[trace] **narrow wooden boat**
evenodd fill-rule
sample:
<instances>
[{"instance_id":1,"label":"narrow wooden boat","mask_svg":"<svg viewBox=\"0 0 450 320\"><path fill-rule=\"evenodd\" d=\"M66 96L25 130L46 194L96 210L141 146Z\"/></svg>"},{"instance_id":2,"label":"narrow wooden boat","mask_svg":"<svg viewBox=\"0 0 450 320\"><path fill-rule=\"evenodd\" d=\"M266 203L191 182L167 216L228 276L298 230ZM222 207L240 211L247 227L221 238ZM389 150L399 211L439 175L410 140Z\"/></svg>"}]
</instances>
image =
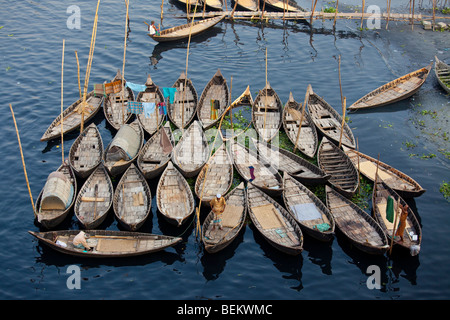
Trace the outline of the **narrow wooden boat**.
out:
<instances>
[{"instance_id":1,"label":"narrow wooden boat","mask_svg":"<svg viewBox=\"0 0 450 320\"><path fill-rule=\"evenodd\" d=\"M136 231L141 227L148 217L151 209L151 192L148 184L145 178L138 168L132 162L124 173L119 182L114 193L113 204L114 213L120 224L130 231Z\"/></svg>"},{"instance_id":2,"label":"narrow wooden boat","mask_svg":"<svg viewBox=\"0 0 450 320\"><path fill-rule=\"evenodd\" d=\"M258 134L264 141L269 142L276 136L282 124L282 118L283 106L278 95L268 82L262 90L260 90L254 101L252 109L252 122L254 127Z\"/></svg>"},{"instance_id":3,"label":"narrow wooden boat","mask_svg":"<svg viewBox=\"0 0 450 320\"><path fill-rule=\"evenodd\" d=\"M287 210L298 223L301 227L303 232L320 241L330 241L334 239L335 223L333 216L323 202L301 183L285 172L283 178L283 199Z\"/></svg>"},{"instance_id":4,"label":"narrow wooden boat","mask_svg":"<svg viewBox=\"0 0 450 320\"><path fill-rule=\"evenodd\" d=\"M172 123L180 129L183 129L191 122L195 116L198 102L198 97L197 92L191 80L187 78L185 73L183 71L179 77L172 86L172 88L176 88L173 104L168 98L167 105L167 113L168 117Z\"/></svg>"},{"instance_id":5,"label":"narrow wooden boat","mask_svg":"<svg viewBox=\"0 0 450 320\"><path fill-rule=\"evenodd\" d=\"M273 167L279 171L286 172L299 181L306 184L322 184L327 182L330 177L330 175L326 173L321 169L310 162L289 151L267 143L252 138L252 141L259 155L267 160Z\"/></svg>"},{"instance_id":6,"label":"narrow wooden boat","mask_svg":"<svg viewBox=\"0 0 450 320\"><path fill-rule=\"evenodd\" d=\"M197 117L202 126L205 130L213 126L218 121L219 121L223 113L227 108L231 102L231 98L227 82L225 78L220 71L219 69L209 81L203 90L198 103L197 112Z\"/></svg>"},{"instance_id":7,"label":"narrow wooden boat","mask_svg":"<svg viewBox=\"0 0 450 320\"><path fill-rule=\"evenodd\" d=\"M112 207L114 190L111 179L103 164L100 164L85 181L79 192L74 205L74 213L80 223L87 229L93 229L99 226L105 219L111 207Z\"/></svg>"},{"instance_id":8,"label":"narrow wooden boat","mask_svg":"<svg viewBox=\"0 0 450 320\"><path fill-rule=\"evenodd\" d=\"M311 92L308 103L308 109L316 127L323 135L337 144L341 141L342 145L345 145L351 148L355 148L356 145L354 136L352 131L345 120L341 139L342 120L342 116L321 97L315 93Z\"/></svg>"},{"instance_id":9,"label":"narrow wooden boat","mask_svg":"<svg viewBox=\"0 0 450 320\"><path fill-rule=\"evenodd\" d=\"M377 166L378 164L378 174L383 181L398 193L401 197L406 198L418 197L423 194L426 190L422 188L420 184L412 178L404 173L378 160L360 152L343 146L344 151L361 174L362 174L374 183Z\"/></svg>"},{"instance_id":10,"label":"narrow wooden boat","mask_svg":"<svg viewBox=\"0 0 450 320\"><path fill-rule=\"evenodd\" d=\"M107 121L114 129L119 130L122 124L128 123L132 116L132 114L127 109L127 105L128 101L135 101L135 95L132 89L126 86L126 80L124 80L124 89L117 93L111 93L106 96L103 109L104 115ZM119 69L116 75L111 82L122 81L122 75Z\"/></svg>"},{"instance_id":11,"label":"narrow wooden boat","mask_svg":"<svg viewBox=\"0 0 450 320\"><path fill-rule=\"evenodd\" d=\"M132 123L123 125L116 134L112 141L107 146L103 154L103 161L107 170L111 176L118 176L123 173L138 156L141 149L144 143L144 133L142 128L136 119Z\"/></svg>"},{"instance_id":12,"label":"narrow wooden boat","mask_svg":"<svg viewBox=\"0 0 450 320\"><path fill-rule=\"evenodd\" d=\"M224 142L210 158L197 177L194 189L196 196L201 200L201 205L209 206L210 201L218 194L226 195L230 188L233 182L233 162L226 148Z\"/></svg>"},{"instance_id":13,"label":"narrow wooden boat","mask_svg":"<svg viewBox=\"0 0 450 320\"><path fill-rule=\"evenodd\" d=\"M157 131L145 144L140 151L136 161L139 168L144 175L146 179L153 179L159 176L163 172L171 158L173 148L175 144L174 137L169 122L165 122L167 123Z\"/></svg>"},{"instance_id":14,"label":"narrow wooden boat","mask_svg":"<svg viewBox=\"0 0 450 320\"><path fill-rule=\"evenodd\" d=\"M189 185L186 180L173 164L170 160L158 183L156 194L156 202L159 211L168 222L179 227L188 220L188 218L192 216L195 206L194 198Z\"/></svg>"},{"instance_id":15,"label":"narrow wooden boat","mask_svg":"<svg viewBox=\"0 0 450 320\"><path fill-rule=\"evenodd\" d=\"M369 254L383 254L388 250L389 246L385 233L377 222L367 213L354 203L330 187L326 185L326 197L327 205L334 218L337 227L350 241L356 248Z\"/></svg>"},{"instance_id":16,"label":"narrow wooden boat","mask_svg":"<svg viewBox=\"0 0 450 320\"><path fill-rule=\"evenodd\" d=\"M209 159L210 153L210 148L205 134L199 122L195 120L184 132L181 138L174 149L172 157L172 162L183 175L188 179L197 175Z\"/></svg>"},{"instance_id":17,"label":"narrow wooden boat","mask_svg":"<svg viewBox=\"0 0 450 320\"><path fill-rule=\"evenodd\" d=\"M348 110L366 109L370 108L379 107L394 103L410 97L419 90L426 80L430 72L433 63L431 63L426 67L422 68L407 74L383 85L367 94L348 107Z\"/></svg>"},{"instance_id":18,"label":"narrow wooden boat","mask_svg":"<svg viewBox=\"0 0 450 320\"><path fill-rule=\"evenodd\" d=\"M247 213L247 206L245 186L242 181L238 186L225 196L226 206L225 210L221 215L222 229L217 228L212 229L214 214L211 210L202 225L202 241L207 252L211 253L215 253L220 251L227 247L238 235L244 226Z\"/></svg>"},{"instance_id":19,"label":"narrow wooden boat","mask_svg":"<svg viewBox=\"0 0 450 320\"><path fill-rule=\"evenodd\" d=\"M333 143L324 137L319 147L318 154L318 163L320 168L325 172L330 175L328 182L337 190L342 194L348 198L353 197L359 185L359 177L357 169L353 163L346 154Z\"/></svg>"},{"instance_id":20,"label":"narrow wooden boat","mask_svg":"<svg viewBox=\"0 0 450 320\"><path fill-rule=\"evenodd\" d=\"M302 117L302 104L295 101L291 92L288 100L283 110L282 121L283 128L292 144L297 147L298 150L310 158L314 158L318 147L318 136L315 124L306 108L305 109Z\"/></svg>"},{"instance_id":21,"label":"narrow wooden boat","mask_svg":"<svg viewBox=\"0 0 450 320\"><path fill-rule=\"evenodd\" d=\"M303 249L303 235L300 227L295 220L285 209L269 196L251 184L248 184L247 194L248 208L248 212L253 224L267 241L275 248L287 254L293 255L297 255L301 253Z\"/></svg>"},{"instance_id":22,"label":"narrow wooden boat","mask_svg":"<svg viewBox=\"0 0 450 320\"><path fill-rule=\"evenodd\" d=\"M282 192L282 177L274 167L264 158L260 157L257 153L234 140L235 141L230 141L230 154L233 160L233 163L237 171L242 178L254 185L261 190L273 197L281 196Z\"/></svg>"},{"instance_id":23,"label":"narrow wooden boat","mask_svg":"<svg viewBox=\"0 0 450 320\"><path fill-rule=\"evenodd\" d=\"M224 0L202 0L203 4L206 4L206 8L207 10L209 9L214 10L218 10L222 11L224 6Z\"/></svg>"},{"instance_id":24,"label":"narrow wooden boat","mask_svg":"<svg viewBox=\"0 0 450 320\"><path fill-rule=\"evenodd\" d=\"M137 118L144 131L148 133L149 135L153 135L158 129L161 126L164 119L164 114L160 114L160 109L158 105L161 103L165 103L164 95L160 89L153 81L149 74L146 83L145 82L146 87L145 91L139 93L136 99L137 102L148 103L154 104L153 111L149 111L153 108L146 109L145 105L143 112L138 114Z\"/></svg>"},{"instance_id":25,"label":"narrow wooden boat","mask_svg":"<svg viewBox=\"0 0 450 320\"><path fill-rule=\"evenodd\" d=\"M372 200L372 205L373 215L383 230L390 244L392 240L394 229L395 217L392 223L386 219L386 211L389 195L394 201L394 206L395 210L399 210L397 204L406 205L405 201L378 176L377 177L374 184ZM393 242L394 245L408 249L413 257L420 252L420 248L422 237L422 231L419 223L414 213L411 208L408 208L408 214L406 222L406 226L402 240L398 237L394 237ZM396 215L398 216L397 223L400 221L400 212Z\"/></svg>"},{"instance_id":26,"label":"narrow wooden boat","mask_svg":"<svg viewBox=\"0 0 450 320\"><path fill-rule=\"evenodd\" d=\"M38 232L30 231L28 232L44 244L55 250L72 256L94 258L115 258L137 256L157 252L173 246L182 241L183 238L145 233L109 230L90 230L85 232L88 236L87 243L92 246L93 250L88 251L74 247L73 240L80 230L59 230L61 231Z\"/></svg>"},{"instance_id":27,"label":"narrow wooden boat","mask_svg":"<svg viewBox=\"0 0 450 320\"><path fill-rule=\"evenodd\" d=\"M191 34L191 38L204 32L213 27L225 18L225 14L201 20L194 21L193 23L189 22L185 24L163 30L162 29L159 35L154 34L152 35L148 34L152 39L158 42L166 42L184 40L189 38Z\"/></svg>"},{"instance_id":28,"label":"narrow wooden boat","mask_svg":"<svg viewBox=\"0 0 450 320\"><path fill-rule=\"evenodd\" d=\"M88 177L102 161L104 148L101 135L95 123L91 123L77 138L72 145L69 152L69 163L77 176L84 179Z\"/></svg>"},{"instance_id":29,"label":"narrow wooden boat","mask_svg":"<svg viewBox=\"0 0 450 320\"><path fill-rule=\"evenodd\" d=\"M303 12L306 11L295 3L295 2L287 0L264 0L267 7L271 8L277 11L294 12Z\"/></svg>"},{"instance_id":30,"label":"narrow wooden boat","mask_svg":"<svg viewBox=\"0 0 450 320\"><path fill-rule=\"evenodd\" d=\"M259 7L258 4L259 4L258 0L233 0L233 4L237 4L237 10L241 9L249 11L259 11Z\"/></svg>"},{"instance_id":31,"label":"narrow wooden boat","mask_svg":"<svg viewBox=\"0 0 450 320\"><path fill-rule=\"evenodd\" d=\"M48 229L54 228L62 222L67 216L72 208L75 201L77 189L77 182L76 177L71 167L66 160L56 171L50 173L44 186L36 200L35 207L35 216L39 224Z\"/></svg>"},{"instance_id":32,"label":"narrow wooden boat","mask_svg":"<svg viewBox=\"0 0 450 320\"><path fill-rule=\"evenodd\" d=\"M450 93L450 66L437 58L437 56L435 56L435 74L438 81L441 87L448 93Z\"/></svg>"},{"instance_id":33,"label":"narrow wooden boat","mask_svg":"<svg viewBox=\"0 0 450 320\"><path fill-rule=\"evenodd\" d=\"M97 114L101 107L103 100L103 96L96 96L93 91L86 94L86 104L83 104L83 98L78 99L78 100L64 110L62 116L62 125L61 122L61 113L57 116L46 130L40 139L40 141L47 141L61 137L61 126L63 130L63 135L73 131L81 126L82 119L82 115L84 112L84 118L83 120L85 124L87 123Z\"/></svg>"}]
</instances>

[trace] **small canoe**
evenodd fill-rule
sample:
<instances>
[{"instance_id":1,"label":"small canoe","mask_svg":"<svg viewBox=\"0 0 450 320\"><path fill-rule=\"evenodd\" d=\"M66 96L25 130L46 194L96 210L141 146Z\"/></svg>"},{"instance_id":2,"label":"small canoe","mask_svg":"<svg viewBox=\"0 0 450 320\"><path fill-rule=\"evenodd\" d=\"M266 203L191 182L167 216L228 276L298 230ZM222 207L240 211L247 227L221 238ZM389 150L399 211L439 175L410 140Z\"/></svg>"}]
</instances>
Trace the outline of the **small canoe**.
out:
<instances>
[{"instance_id":1,"label":"small canoe","mask_svg":"<svg viewBox=\"0 0 450 320\"><path fill-rule=\"evenodd\" d=\"M397 222L398 223L400 219L400 211L397 207L400 203L403 207L407 203L377 175L373 190L372 205L373 215L383 230L390 244L392 240L392 236L394 232L395 215L398 215ZM411 255L414 256L420 252L420 248L422 237L422 231L419 223L412 209L409 206L405 229L402 240L398 237L394 237L393 244L400 247L408 249ZM388 197L391 197L394 201L394 210L399 210L398 214L394 214L393 222L391 222L387 219L386 214L388 203Z\"/></svg>"},{"instance_id":2,"label":"small canoe","mask_svg":"<svg viewBox=\"0 0 450 320\"><path fill-rule=\"evenodd\" d=\"M300 227L292 216L280 205L273 199L265 193L256 188L252 184L248 184L247 194L248 212L253 224L267 241L275 248L289 255L297 255L301 253L303 249L303 235Z\"/></svg>"},{"instance_id":3,"label":"small canoe","mask_svg":"<svg viewBox=\"0 0 450 320\"><path fill-rule=\"evenodd\" d=\"M356 191L359 185L359 175L357 169L346 153L345 153L334 144L324 137L319 147L318 154L318 163L320 168L325 172L331 176L328 181L335 189L348 198L352 198Z\"/></svg>"},{"instance_id":4,"label":"small canoe","mask_svg":"<svg viewBox=\"0 0 450 320\"><path fill-rule=\"evenodd\" d=\"M278 11L293 12L303 12L306 11L295 3L295 2L287 0L264 0L267 7L271 8Z\"/></svg>"},{"instance_id":5,"label":"small canoe","mask_svg":"<svg viewBox=\"0 0 450 320\"><path fill-rule=\"evenodd\" d=\"M224 142L214 153L200 172L196 180L194 189L196 196L201 200L201 205L209 206L210 201L218 194L226 195L230 188L233 182L233 162L225 146Z\"/></svg>"},{"instance_id":6,"label":"small canoe","mask_svg":"<svg viewBox=\"0 0 450 320\"><path fill-rule=\"evenodd\" d=\"M254 185L261 190L273 197L281 196L282 192L282 178L277 169L272 166L266 159L259 156L255 151L251 150L234 140L235 141L230 142L230 154L233 160L233 163L237 171L242 178Z\"/></svg>"},{"instance_id":7,"label":"small canoe","mask_svg":"<svg viewBox=\"0 0 450 320\"><path fill-rule=\"evenodd\" d=\"M283 112L282 119L283 128L292 144L297 147L298 150L310 158L314 158L318 147L318 136L316 127L308 111L305 109L302 118L302 104L297 102L293 97L292 93L290 93L289 99L285 105Z\"/></svg>"},{"instance_id":8,"label":"small canoe","mask_svg":"<svg viewBox=\"0 0 450 320\"><path fill-rule=\"evenodd\" d=\"M174 137L169 122L165 122L167 123L157 131L145 144L140 151L136 161L139 168L144 175L146 179L152 179L158 177L163 172L171 158L173 148L175 144Z\"/></svg>"},{"instance_id":9,"label":"small canoe","mask_svg":"<svg viewBox=\"0 0 450 320\"><path fill-rule=\"evenodd\" d=\"M260 90L254 101L252 109L252 122L254 127L258 134L264 141L269 142L277 135L282 124L282 118L283 106L278 95L268 82L262 90Z\"/></svg>"},{"instance_id":10,"label":"small canoe","mask_svg":"<svg viewBox=\"0 0 450 320\"><path fill-rule=\"evenodd\" d=\"M344 129L341 136L342 122L342 116L323 99L323 98L312 92L309 97L308 106L308 110L317 128L323 135L337 144L341 141L342 144L354 149L356 145L354 136L352 131L346 122L344 121Z\"/></svg>"},{"instance_id":11,"label":"small canoe","mask_svg":"<svg viewBox=\"0 0 450 320\"><path fill-rule=\"evenodd\" d=\"M119 130L122 124L128 123L132 116L132 114L127 109L127 101L135 101L135 95L131 88L126 86L126 80L124 80L124 91L120 90L120 92L108 94L105 100L103 109L104 115L107 121L115 130ZM116 75L111 82L122 80L122 76L120 70L118 70Z\"/></svg>"},{"instance_id":12,"label":"small canoe","mask_svg":"<svg viewBox=\"0 0 450 320\"><path fill-rule=\"evenodd\" d=\"M132 162L124 173L119 182L114 193L113 204L114 213L120 224L130 231L136 231L141 227L148 217L151 209L151 203L152 201L150 188L145 178L138 168Z\"/></svg>"},{"instance_id":13,"label":"small canoe","mask_svg":"<svg viewBox=\"0 0 450 320\"><path fill-rule=\"evenodd\" d=\"M201 123L202 126L205 130L213 126L221 118L223 113L227 108L231 102L231 98L227 82L225 78L222 74L219 69L209 81L203 90L198 103L197 112L197 117Z\"/></svg>"},{"instance_id":14,"label":"small canoe","mask_svg":"<svg viewBox=\"0 0 450 320\"><path fill-rule=\"evenodd\" d=\"M144 131L148 133L149 135L153 135L158 129L161 126L164 119L164 114L160 114L160 109L158 105L165 102L164 96L162 92L159 87L155 85L149 74L147 80L145 84L146 88L144 92L139 92L135 101L145 103L150 103L154 104L153 108L149 107L147 110L145 106L143 108L143 112L138 114L137 118ZM155 111L151 111L152 108Z\"/></svg>"},{"instance_id":15,"label":"small canoe","mask_svg":"<svg viewBox=\"0 0 450 320\"><path fill-rule=\"evenodd\" d=\"M184 132L174 149L172 157L172 162L183 175L184 177L189 178L196 176L207 162L210 156L210 148L208 144L207 138L199 122L195 120Z\"/></svg>"},{"instance_id":16,"label":"small canoe","mask_svg":"<svg viewBox=\"0 0 450 320\"><path fill-rule=\"evenodd\" d=\"M334 190L330 187L326 185L326 197L327 205L334 218L337 227L350 241L358 249L369 254L383 254L388 250L389 246L385 233L377 222L367 213L354 203Z\"/></svg>"},{"instance_id":17,"label":"small canoe","mask_svg":"<svg viewBox=\"0 0 450 320\"><path fill-rule=\"evenodd\" d=\"M191 38L204 32L213 27L225 18L225 14L201 20L195 20L193 24L191 22L181 25L163 30L161 31L159 35L154 34L152 35L148 34L152 39L158 42L166 42L183 40L188 39L191 34Z\"/></svg>"},{"instance_id":18,"label":"small canoe","mask_svg":"<svg viewBox=\"0 0 450 320\"><path fill-rule=\"evenodd\" d=\"M107 146L103 154L103 161L106 168L111 176L118 176L123 173L138 156L141 149L144 143L144 133L142 128L137 120L135 120L129 124L122 125L111 142Z\"/></svg>"},{"instance_id":19,"label":"small canoe","mask_svg":"<svg viewBox=\"0 0 450 320\"><path fill-rule=\"evenodd\" d=\"M450 66L437 58L437 56L435 56L435 74L438 81L442 88L448 93L450 93Z\"/></svg>"},{"instance_id":20,"label":"small canoe","mask_svg":"<svg viewBox=\"0 0 450 320\"><path fill-rule=\"evenodd\" d=\"M286 172L302 183L311 185L316 184L323 184L327 182L331 175L325 173L324 171L310 162L289 151L252 138L253 144L261 157L265 158L271 165L279 171Z\"/></svg>"},{"instance_id":21,"label":"small canoe","mask_svg":"<svg viewBox=\"0 0 450 320\"><path fill-rule=\"evenodd\" d=\"M214 253L221 251L226 247L237 237L239 233L244 227L247 213L247 208L246 193L244 184L242 181L238 186L225 196L226 206L225 210L221 215L221 219L222 229L216 228L212 231L212 222L214 218L214 214L211 210L203 223L202 230L202 241L207 252Z\"/></svg>"},{"instance_id":22,"label":"small canoe","mask_svg":"<svg viewBox=\"0 0 450 320\"><path fill-rule=\"evenodd\" d=\"M198 102L198 97L197 92L191 80L187 78L183 71L172 87L176 89L173 104L168 98L167 105L167 114L170 121L176 126L180 129L184 129L192 121L195 116Z\"/></svg>"},{"instance_id":23,"label":"small canoe","mask_svg":"<svg viewBox=\"0 0 450 320\"><path fill-rule=\"evenodd\" d=\"M259 4L258 0L233 0L234 4L237 4L237 9L241 9L249 11L259 11L259 7L258 4Z\"/></svg>"},{"instance_id":24,"label":"small canoe","mask_svg":"<svg viewBox=\"0 0 450 320\"><path fill-rule=\"evenodd\" d=\"M88 177L102 161L104 148L101 135L95 123L91 123L77 138L72 145L69 152L69 162L76 175L83 179Z\"/></svg>"},{"instance_id":25,"label":"small canoe","mask_svg":"<svg viewBox=\"0 0 450 320\"><path fill-rule=\"evenodd\" d=\"M183 238L145 233L109 230L90 230L85 232L88 236L87 243L92 245L93 250L88 251L74 247L73 240L80 230L62 230L60 231L39 232L29 231L30 234L49 247L65 254L79 257L100 258L111 258L128 257L142 255L160 251L175 245L183 240Z\"/></svg>"},{"instance_id":26,"label":"small canoe","mask_svg":"<svg viewBox=\"0 0 450 320\"><path fill-rule=\"evenodd\" d=\"M49 174L48 178L35 203L35 215L38 222L44 227L48 229L54 228L62 222L67 216L74 204L77 190L77 182L75 174L66 160L57 170Z\"/></svg>"},{"instance_id":27,"label":"small canoe","mask_svg":"<svg viewBox=\"0 0 450 320\"><path fill-rule=\"evenodd\" d=\"M422 68L407 74L392 81L370 92L348 107L348 110L358 110L379 107L394 103L403 100L412 96L419 90L426 80L430 72L433 63L431 63L426 67Z\"/></svg>"},{"instance_id":28,"label":"small canoe","mask_svg":"<svg viewBox=\"0 0 450 320\"><path fill-rule=\"evenodd\" d=\"M74 207L74 212L79 222L83 225L85 229L95 229L104 221L111 207L112 207L114 190L110 176L102 164L100 164L87 179L84 183L79 192Z\"/></svg>"},{"instance_id":29,"label":"small canoe","mask_svg":"<svg viewBox=\"0 0 450 320\"><path fill-rule=\"evenodd\" d=\"M188 218L192 216L195 208L195 204L193 195L189 185L186 180L173 164L170 160L160 179L157 186L156 199L157 206L159 211L168 222L179 227L188 220Z\"/></svg>"},{"instance_id":30,"label":"small canoe","mask_svg":"<svg viewBox=\"0 0 450 320\"><path fill-rule=\"evenodd\" d=\"M283 199L287 210L298 223L301 227L303 232L320 241L329 241L333 240L335 231L335 222L333 216L323 202L301 183L285 172L283 178Z\"/></svg>"},{"instance_id":31,"label":"small canoe","mask_svg":"<svg viewBox=\"0 0 450 320\"><path fill-rule=\"evenodd\" d=\"M47 141L61 137L61 128L63 131L63 135L73 131L81 126L82 118L82 114L84 111L84 124L88 123L98 112L100 110L103 100L103 96L96 96L93 91L86 94L86 104L83 104L83 98L79 99L63 111L62 124L61 121L61 113L56 117L44 133L40 139L40 141Z\"/></svg>"},{"instance_id":32,"label":"small canoe","mask_svg":"<svg viewBox=\"0 0 450 320\"><path fill-rule=\"evenodd\" d=\"M353 163L360 173L373 182L374 182L378 163L378 175L382 178L384 182L397 192L401 197L406 198L418 197L423 194L426 190L422 188L420 184L412 178L404 173L378 160L360 152L343 146L344 151Z\"/></svg>"}]
</instances>

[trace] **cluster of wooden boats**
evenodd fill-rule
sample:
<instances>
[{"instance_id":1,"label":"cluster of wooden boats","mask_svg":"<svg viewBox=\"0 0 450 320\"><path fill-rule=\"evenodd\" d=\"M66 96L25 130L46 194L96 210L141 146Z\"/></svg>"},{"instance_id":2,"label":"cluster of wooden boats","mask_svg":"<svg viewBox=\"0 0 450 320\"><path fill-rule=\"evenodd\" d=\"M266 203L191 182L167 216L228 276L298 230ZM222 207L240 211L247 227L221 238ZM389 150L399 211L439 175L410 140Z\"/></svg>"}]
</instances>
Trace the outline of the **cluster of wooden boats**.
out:
<instances>
[{"instance_id":1,"label":"cluster of wooden boats","mask_svg":"<svg viewBox=\"0 0 450 320\"><path fill-rule=\"evenodd\" d=\"M179 242L181 238L137 233L150 214L152 196L148 180L158 179L155 198L158 210L169 223L179 227L194 219L196 199L207 209L210 201L217 193L224 195L228 206L222 216L222 228L212 228L213 212L209 213L203 222L202 239L206 251L213 253L223 249L236 238L245 225L247 214L255 227L272 246L288 254L299 254L303 249L304 234L320 241L332 241L336 229L341 231L356 248L371 254L383 254L394 245L407 248L413 256L420 251L421 227L413 211L409 208L403 238L396 236L396 225L385 217L389 199L394 200L396 217L407 199L422 195L425 191L417 181L400 171L355 149L356 143L351 129L335 110L309 87L303 104L296 102L291 93L285 106L268 82L253 100L249 89L232 102L226 79L218 69L199 97L191 80L183 72L172 87L177 89L172 99L167 98L148 75L144 91L136 93L128 87L119 72L111 81L123 81L121 91L100 96L90 92L84 106L80 99L57 117L43 135L42 141L58 138L78 128L103 106L105 118L117 131L111 142L105 147L98 129L94 123L89 124L72 143L67 160L49 176L34 205L37 222L50 231L29 233L61 252L83 256L129 256L162 250ZM249 104L252 111L252 124L259 138L251 138L248 146L236 137L223 139L219 147L206 138L205 130L223 122L223 116L242 102ZM53 231L72 211L90 238L94 249L88 252L75 248L71 243L76 231ZM379 91L370 95L387 104L387 96L398 102L399 86L412 79L424 81L431 67L422 70L385 85L386 97ZM350 201L358 191L361 174L373 182L372 216ZM137 101L167 104L167 117L158 110L149 115L126 113L129 101ZM125 231L96 231L111 209ZM294 146L294 153L279 147L271 142L282 127ZM447 77L449 68L436 58L436 74L443 82ZM307 186L325 185L326 202L322 202ZM183 132L177 143L172 130L177 127ZM242 181L233 188L235 170ZM409 87L403 93L405 98L418 88ZM197 180L192 188L187 182L189 178ZM115 187L111 177L118 177Z\"/></svg>"}]
</instances>

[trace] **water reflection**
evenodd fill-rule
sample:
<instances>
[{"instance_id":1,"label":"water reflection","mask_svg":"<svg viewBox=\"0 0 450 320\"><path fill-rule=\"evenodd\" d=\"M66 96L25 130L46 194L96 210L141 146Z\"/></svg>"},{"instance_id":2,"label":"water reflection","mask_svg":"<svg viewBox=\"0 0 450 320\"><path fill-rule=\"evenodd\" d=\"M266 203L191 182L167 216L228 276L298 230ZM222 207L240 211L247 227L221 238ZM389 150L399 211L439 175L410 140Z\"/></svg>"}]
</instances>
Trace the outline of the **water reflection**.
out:
<instances>
[{"instance_id":1,"label":"water reflection","mask_svg":"<svg viewBox=\"0 0 450 320\"><path fill-rule=\"evenodd\" d=\"M328 275L332 275L331 261L333 252L332 249L332 242L321 242L308 236L309 235L304 235L304 253L306 253L309 260L314 264L319 266L323 274Z\"/></svg>"}]
</instances>

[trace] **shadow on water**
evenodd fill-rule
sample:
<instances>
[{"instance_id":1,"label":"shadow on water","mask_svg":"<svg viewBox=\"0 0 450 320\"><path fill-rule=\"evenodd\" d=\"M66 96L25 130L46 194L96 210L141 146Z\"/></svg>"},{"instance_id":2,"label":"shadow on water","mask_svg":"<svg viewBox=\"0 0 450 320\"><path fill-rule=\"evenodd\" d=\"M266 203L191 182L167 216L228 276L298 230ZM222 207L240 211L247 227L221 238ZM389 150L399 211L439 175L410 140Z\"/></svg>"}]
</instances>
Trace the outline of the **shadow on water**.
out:
<instances>
[{"instance_id":1,"label":"shadow on water","mask_svg":"<svg viewBox=\"0 0 450 320\"><path fill-rule=\"evenodd\" d=\"M329 242L322 242L315 239L304 233L304 254L307 253L307 258L315 265L319 266L323 274L327 275L331 275L332 273L331 263L333 252L332 248L332 244L334 240Z\"/></svg>"}]
</instances>

